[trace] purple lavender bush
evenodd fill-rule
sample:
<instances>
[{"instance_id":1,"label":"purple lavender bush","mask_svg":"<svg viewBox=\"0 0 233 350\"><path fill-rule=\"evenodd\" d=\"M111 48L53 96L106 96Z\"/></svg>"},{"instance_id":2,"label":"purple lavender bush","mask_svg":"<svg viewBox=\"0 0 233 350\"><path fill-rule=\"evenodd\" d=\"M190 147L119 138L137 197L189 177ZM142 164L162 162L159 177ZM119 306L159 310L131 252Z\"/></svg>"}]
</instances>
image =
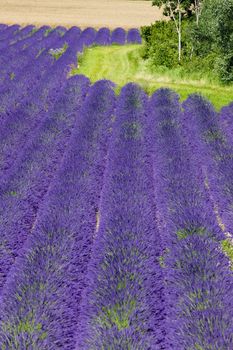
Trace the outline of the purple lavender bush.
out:
<instances>
[{"instance_id":1,"label":"purple lavender bush","mask_svg":"<svg viewBox=\"0 0 233 350\"><path fill-rule=\"evenodd\" d=\"M71 27L69 30L68 29L64 35L64 39L66 43L67 42L70 47L73 43L73 42L77 41L81 33L81 29L77 27Z\"/></svg>"},{"instance_id":2,"label":"purple lavender bush","mask_svg":"<svg viewBox=\"0 0 233 350\"><path fill-rule=\"evenodd\" d=\"M105 45L110 45L111 39L111 34L109 29L107 28L103 28L99 29L99 30L96 35L95 42L96 45L104 46Z\"/></svg>"},{"instance_id":3,"label":"purple lavender bush","mask_svg":"<svg viewBox=\"0 0 233 350\"><path fill-rule=\"evenodd\" d=\"M14 39L9 43L11 44L16 43L14 42L20 41L31 34L31 33L35 27L33 25L29 25L27 26L22 28L17 32L18 33L14 35Z\"/></svg>"},{"instance_id":4,"label":"purple lavender bush","mask_svg":"<svg viewBox=\"0 0 233 350\"><path fill-rule=\"evenodd\" d=\"M199 95L192 95L181 105L178 95L167 89L160 89L150 98L135 84L125 85L119 97L115 96L113 83L103 80L90 87L90 81L82 75L70 77L71 68L77 64L78 55L87 47L98 45L141 43L140 30L117 28L111 33L109 28L87 29L43 26L37 30L32 26L21 28L17 26L0 25L0 349L65 350L233 350L233 286L232 265L223 244L227 242L232 250L233 214L233 187L232 183L233 165L233 105L228 105L218 114L211 104Z\"/></svg>"},{"instance_id":5,"label":"purple lavender bush","mask_svg":"<svg viewBox=\"0 0 233 350\"><path fill-rule=\"evenodd\" d=\"M223 107L220 113L220 123L223 130L227 138L227 140L233 147L233 103L232 103L227 106Z\"/></svg>"},{"instance_id":6,"label":"purple lavender bush","mask_svg":"<svg viewBox=\"0 0 233 350\"><path fill-rule=\"evenodd\" d=\"M0 41L1 43L5 40L8 40L12 38L13 40L14 35L19 31L20 27L19 25L10 25L12 26L7 26L1 33Z\"/></svg>"},{"instance_id":7,"label":"purple lavender bush","mask_svg":"<svg viewBox=\"0 0 233 350\"><path fill-rule=\"evenodd\" d=\"M95 240L88 269L87 280L87 287L83 294L82 305L77 332L77 340L76 349L157 349L163 337L163 304L162 291L163 285L162 270L159 264L158 258L160 254L160 239L156 224L154 195L152 177L152 165L148 158L147 148L145 144L146 135L144 128L147 97L141 89L132 83L123 88L117 104L116 113L116 120L113 127L112 141L110 146L103 190L101 196L99 214L100 221L95 234Z\"/></svg>"},{"instance_id":8,"label":"purple lavender bush","mask_svg":"<svg viewBox=\"0 0 233 350\"><path fill-rule=\"evenodd\" d=\"M63 26L57 26L55 29L55 30L61 37L66 33L67 29Z\"/></svg>"},{"instance_id":9,"label":"purple lavender bush","mask_svg":"<svg viewBox=\"0 0 233 350\"><path fill-rule=\"evenodd\" d=\"M91 88L81 110L77 111L75 124L68 148L64 155L60 168L55 177L44 202L40 209L35 225L24 247L11 272L4 290L1 304L0 335L0 348L14 346L25 350L28 346L32 349L69 349L74 348L76 327L79 316L79 305L82 291L85 286L85 276L96 228L96 215L98 211L100 194L103 182L103 176L110 132L110 127L115 98L111 83L107 81L99 81ZM77 77L76 82L70 93L77 93ZM57 112L61 121L66 117L58 110ZM63 110L69 118L68 110Z\"/></svg>"},{"instance_id":10,"label":"purple lavender bush","mask_svg":"<svg viewBox=\"0 0 233 350\"><path fill-rule=\"evenodd\" d=\"M140 36L140 31L138 29L134 28L133 28L129 30L127 34L127 38L126 40L128 44L140 44L142 43L141 34Z\"/></svg>"},{"instance_id":11,"label":"purple lavender bush","mask_svg":"<svg viewBox=\"0 0 233 350\"><path fill-rule=\"evenodd\" d=\"M160 258L161 266L163 267L166 282L165 286L166 322L165 349L207 349L211 350L224 349L230 349L233 345L233 320L231 290L233 285L233 278L228 259L222 252L220 243L224 236L218 224L214 211L214 207L209 197L208 190L205 185L203 173L198 163L192 162L191 150L187 145L180 122L182 113L177 96L168 90L160 90L154 94L151 99L148 111L149 120L148 127L151 151L154 167L154 184L157 206L158 225L161 231L164 251ZM195 121L189 119L190 126ZM160 103L163 99L166 103ZM203 156L199 152L199 157Z\"/></svg>"},{"instance_id":12,"label":"purple lavender bush","mask_svg":"<svg viewBox=\"0 0 233 350\"><path fill-rule=\"evenodd\" d=\"M8 26L5 24L0 24L0 30L1 32L7 28Z\"/></svg>"},{"instance_id":13,"label":"purple lavender bush","mask_svg":"<svg viewBox=\"0 0 233 350\"><path fill-rule=\"evenodd\" d=\"M2 176L0 186L1 195L0 214L2 224L0 230L2 239L5 243L0 247L1 266L2 272L0 280L0 291L1 291L11 267L15 259L23 245L35 222L38 210L48 189L65 149L69 139L71 130L74 124L77 111L82 103L86 89L87 79L81 76L73 78L67 81L67 86L52 110L48 113L44 112L40 113L38 117L38 123L30 137L26 140L26 144L22 146L14 165Z\"/></svg>"},{"instance_id":14,"label":"purple lavender bush","mask_svg":"<svg viewBox=\"0 0 233 350\"><path fill-rule=\"evenodd\" d=\"M111 37L111 43L114 44L124 45L126 41L126 33L124 29L122 28L117 28L113 30Z\"/></svg>"},{"instance_id":15,"label":"purple lavender bush","mask_svg":"<svg viewBox=\"0 0 233 350\"><path fill-rule=\"evenodd\" d=\"M183 105L184 106L183 121L183 128L186 133L186 137L193 151L193 155L195 156L200 168L202 169L205 176L205 181L210 193L211 198L215 206L215 210L222 224L222 229L225 231L232 232L233 228L233 212L232 208L233 194L232 178L233 164L233 151L232 144L227 140L229 136L226 131L226 127L221 127L219 116L215 111L212 105L206 101L201 96L195 95L191 95ZM193 125L192 130L192 136L190 135L191 125Z\"/></svg>"},{"instance_id":16,"label":"purple lavender bush","mask_svg":"<svg viewBox=\"0 0 233 350\"><path fill-rule=\"evenodd\" d=\"M90 45L94 44L96 36L96 30L93 28L89 27L82 31L82 32L80 36L80 40L82 40L83 44L83 46L92 46Z\"/></svg>"}]
</instances>

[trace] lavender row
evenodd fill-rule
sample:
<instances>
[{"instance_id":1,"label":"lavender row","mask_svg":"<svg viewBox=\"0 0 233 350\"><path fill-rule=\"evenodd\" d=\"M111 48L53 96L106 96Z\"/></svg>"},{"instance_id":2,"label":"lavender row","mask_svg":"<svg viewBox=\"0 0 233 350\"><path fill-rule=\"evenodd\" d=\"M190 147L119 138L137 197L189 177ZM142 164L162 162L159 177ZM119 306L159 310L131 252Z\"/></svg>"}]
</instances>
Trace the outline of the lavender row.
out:
<instances>
[{"instance_id":1,"label":"lavender row","mask_svg":"<svg viewBox=\"0 0 233 350\"><path fill-rule=\"evenodd\" d=\"M57 76L57 72L49 69L48 73L44 79L39 82L32 92L30 98L22 101L20 106L17 108L12 110L5 114L5 120L2 114L2 125L0 131L0 150L1 154L0 167L0 174L4 176L9 176L9 170L15 162L19 155L18 150L23 148L31 134L34 134L35 130L51 110L62 92L62 88L66 82L65 76L64 79L64 83L60 81ZM61 72L64 67L58 61L54 67L58 66L58 68Z\"/></svg>"},{"instance_id":2,"label":"lavender row","mask_svg":"<svg viewBox=\"0 0 233 350\"><path fill-rule=\"evenodd\" d=\"M26 66L22 65L21 67L14 63L15 68L16 69L12 70L10 64L8 68L3 68L1 85L0 89L1 113L4 113L8 110L15 108L16 103L22 100L34 86L38 80L42 77L45 72L53 63L53 59L49 55L45 54L40 56L37 60L31 59L27 60Z\"/></svg>"},{"instance_id":3,"label":"lavender row","mask_svg":"<svg viewBox=\"0 0 233 350\"><path fill-rule=\"evenodd\" d=\"M41 40L43 37L45 32L48 27L44 26L37 31L32 35L9 46L7 50L3 49L0 52L1 56L0 59L1 65L8 64L14 64L12 63L18 60L15 60L15 56L17 53L17 59L19 54L20 55L24 54L28 52L29 54L29 50L25 50L31 45L36 44L36 42Z\"/></svg>"},{"instance_id":4,"label":"lavender row","mask_svg":"<svg viewBox=\"0 0 233 350\"><path fill-rule=\"evenodd\" d=\"M24 40L23 46L20 45L20 42L12 46L12 48L9 48L9 52L5 58L3 54L2 58L3 64L1 70L1 80L8 77L7 83L6 80L2 82L3 90L0 94L4 94L4 91L8 89L4 86L7 84L10 88L16 94L15 90L19 81L23 80L25 82L24 76L25 72L31 69L35 69L38 63L38 59L42 52L46 53L45 52L51 48L51 46L56 46L58 43L61 47L65 43L60 36L55 30L49 34L45 39L44 34L45 28L37 33L36 33L31 37ZM52 56L47 54L49 60L53 61ZM28 85L30 86L31 79L28 79ZM15 55L18 55L18 59L15 61ZM38 74L40 74L40 69L37 69ZM34 35L37 37L34 39ZM14 47L14 50L11 49Z\"/></svg>"},{"instance_id":5,"label":"lavender row","mask_svg":"<svg viewBox=\"0 0 233 350\"><path fill-rule=\"evenodd\" d=\"M102 187L110 129L111 119L114 106L114 93L111 84L105 80L95 84L90 90L82 109L78 112L73 134L59 170L40 209L36 224L20 256L16 261L3 292L1 308L0 345L1 349L13 348L24 349L70 349L74 348L76 326L79 316L79 306L82 289L85 285L85 276L90 254L96 226L96 214L98 210L100 193Z\"/></svg>"},{"instance_id":6,"label":"lavender row","mask_svg":"<svg viewBox=\"0 0 233 350\"><path fill-rule=\"evenodd\" d=\"M158 258L160 254L160 239L156 225L154 193L152 178L152 165L148 157L148 152L145 142L146 136L144 127L145 119L145 107L147 98L143 91L132 83L123 88L117 104L116 113L116 120L114 124L111 146L109 152L103 190L101 196L99 214L99 220L87 276L87 288L83 294L81 311L77 333L77 340L76 349L135 349L156 349L163 336L161 323L163 311L163 305L161 292L163 283Z\"/></svg>"},{"instance_id":7,"label":"lavender row","mask_svg":"<svg viewBox=\"0 0 233 350\"><path fill-rule=\"evenodd\" d=\"M16 126L18 121L23 121L20 127L22 128L27 119L23 120L24 116L29 114L34 117L38 112L49 108L50 104L50 98L51 92L61 89L65 82L70 69L69 64L77 59L73 56L70 60L69 48L65 53L65 54L56 61L46 52L43 53L17 75L15 80L6 86L2 92L1 97L1 114L0 116L2 124L1 129L2 138L1 142L8 153L11 151L7 147L7 142L5 138L11 133L12 128ZM20 98L20 105L18 105L18 101ZM14 146L12 142L10 148ZM56 36L53 40L57 40ZM28 96L29 90L30 92L30 96ZM8 165L5 162L5 167Z\"/></svg>"},{"instance_id":8,"label":"lavender row","mask_svg":"<svg viewBox=\"0 0 233 350\"><path fill-rule=\"evenodd\" d=\"M141 40L140 31L135 28L130 29L127 31L120 27L115 29L111 32L108 28L101 28L97 31L93 28L89 27L88 29L90 33L90 38L95 44L100 45L108 45L112 43L117 44L123 45L127 43L131 43L140 44ZM15 41L25 37L30 29L29 26L24 28L19 31L12 37ZM2 38L9 38L12 33L13 29L7 28L2 33L0 36L0 39L2 34ZM63 27L56 27L56 31L64 35L68 31ZM79 31L81 30L77 27L72 27L71 29L77 29ZM14 31L19 27L15 27ZM6 30L6 35L3 34Z\"/></svg>"},{"instance_id":9,"label":"lavender row","mask_svg":"<svg viewBox=\"0 0 233 350\"><path fill-rule=\"evenodd\" d=\"M7 47L10 43L10 42L14 37L14 36L19 30L20 26L18 25L13 25L6 28L2 31L1 30L0 37L0 49Z\"/></svg>"},{"instance_id":10,"label":"lavender row","mask_svg":"<svg viewBox=\"0 0 233 350\"><path fill-rule=\"evenodd\" d=\"M31 37L33 32L33 26L27 26L13 35L12 39L10 39L4 44L7 46L7 50L6 47L2 47L0 51L2 57L1 58L9 56L9 51L11 51L11 49L17 47L25 42L29 39L29 41ZM0 37L1 39L1 34Z\"/></svg>"},{"instance_id":11,"label":"lavender row","mask_svg":"<svg viewBox=\"0 0 233 350\"><path fill-rule=\"evenodd\" d=\"M56 28L45 37L45 34L48 28L49 27L44 26L30 36L29 36L22 40L17 41L14 45L10 45L7 50L4 50L1 55L1 61L2 65L0 70L2 86L5 87L6 83L11 85L11 89L13 89L14 85L17 81L27 69L37 64L36 60L42 52L48 50L52 47L56 47L57 46L62 47L65 43L65 41L60 35ZM17 54L17 60L14 59Z\"/></svg>"},{"instance_id":12,"label":"lavender row","mask_svg":"<svg viewBox=\"0 0 233 350\"><path fill-rule=\"evenodd\" d=\"M128 43L129 44L141 44L141 38L139 30L135 28L136 29L130 29L128 32L122 28L117 28L112 31L112 32L107 28L101 28L97 33L95 41L95 44L100 45L107 45L114 44L123 45Z\"/></svg>"},{"instance_id":13,"label":"lavender row","mask_svg":"<svg viewBox=\"0 0 233 350\"><path fill-rule=\"evenodd\" d=\"M233 147L231 139L231 126L227 117L225 123L221 125L219 116L214 110L210 103L206 101L201 97L197 95L192 95L184 102L183 128L186 132L186 139L193 151L194 156L205 176L206 185L209 189L210 195L215 205L215 210L224 231L233 232L233 211L232 207L233 199L232 172L233 174ZM192 137L190 137L190 125L192 125Z\"/></svg>"},{"instance_id":14,"label":"lavender row","mask_svg":"<svg viewBox=\"0 0 233 350\"><path fill-rule=\"evenodd\" d=\"M0 32L1 32L7 28L8 26L5 24L0 24Z\"/></svg>"},{"instance_id":15,"label":"lavender row","mask_svg":"<svg viewBox=\"0 0 233 350\"><path fill-rule=\"evenodd\" d=\"M10 269L23 244L31 230L35 221L38 209L46 193L66 147L75 118L77 111L81 104L87 90L88 80L82 76L69 79L62 96L55 105L54 110L45 115L41 114L41 122L19 153L18 158L11 170L2 177L0 186L1 196L0 210L1 226L0 230L2 239L2 244L0 248L1 265L0 285L0 289L2 289Z\"/></svg>"},{"instance_id":16,"label":"lavender row","mask_svg":"<svg viewBox=\"0 0 233 350\"><path fill-rule=\"evenodd\" d=\"M24 69L14 72L13 73L16 78L12 80L8 80L5 85L3 81L3 87L0 92L0 101L1 105L0 116L1 120L5 119L7 112L9 112L17 106L18 101L22 101L29 93L37 83L49 69L52 65L54 61L50 55L43 53L36 61L32 60Z\"/></svg>"},{"instance_id":17,"label":"lavender row","mask_svg":"<svg viewBox=\"0 0 233 350\"><path fill-rule=\"evenodd\" d=\"M27 38L27 37L32 35L35 29L36 28L32 25L27 25L29 26L26 26L22 28L14 35L13 39L10 43L10 45L11 45L26 38Z\"/></svg>"},{"instance_id":18,"label":"lavender row","mask_svg":"<svg viewBox=\"0 0 233 350\"><path fill-rule=\"evenodd\" d=\"M166 331L165 341L163 349L197 349L226 350L232 348L233 344L232 332L233 328L232 295L233 277L229 267L229 261L221 251L219 242L224 236L218 225L213 206L204 183L204 177L199 164L192 161L192 149L186 146L182 128L180 122L182 115L178 101L178 96L166 90L161 90L153 95L148 111L149 119L148 130L154 167L154 179L159 227L161 231L164 251L160 259L165 275L165 291L166 315L165 319ZM191 118L188 123L192 123Z\"/></svg>"},{"instance_id":19,"label":"lavender row","mask_svg":"<svg viewBox=\"0 0 233 350\"><path fill-rule=\"evenodd\" d=\"M66 67L64 66L66 75L68 74L71 64L76 64L77 58L77 52L83 51L83 45L87 46L89 44L90 34L88 30L84 30L80 35L78 29L71 28L62 38L55 30L52 32L44 39L35 44L30 46L27 50L25 57L29 56L27 65L22 68L20 63L18 66L20 71L13 71L14 79L9 81L3 88L0 95L2 108L2 112L6 112L17 100L21 100L27 96L29 89L36 84L36 81L40 79L48 69L47 65L51 64L55 61L51 54L47 53L46 50L52 46L53 48L62 47L67 41L70 45L64 55L66 57L60 57L59 64L63 63ZM64 69L61 69L60 78L63 78ZM11 68L6 68L6 74L10 72L12 73ZM56 66L53 69L53 73L55 74L54 70ZM41 63L41 67L37 66Z\"/></svg>"},{"instance_id":20,"label":"lavender row","mask_svg":"<svg viewBox=\"0 0 233 350\"><path fill-rule=\"evenodd\" d=\"M220 124L226 136L227 140L232 147L233 145L233 103L229 104L231 105L222 108L220 115Z\"/></svg>"},{"instance_id":21,"label":"lavender row","mask_svg":"<svg viewBox=\"0 0 233 350\"><path fill-rule=\"evenodd\" d=\"M0 147L2 156L1 157L0 168L5 174L11 168L18 156L18 148L22 146L41 120L40 114L50 110L66 81L66 78L69 71L69 66L71 63L76 61L76 50L82 48L82 42L81 40L76 43L81 46L72 45L58 61L53 65L53 69L46 67L46 60L47 61L52 59L45 53L40 56L40 62L45 61L44 69L45 67L47 74L43 74L43 80L40 76L36 77L38 81L34 82L35 86L29 98L26 95L26 99L21 101L21 105L17 108L12 108L12 99L14 102L15 96L15 90L12 94L12 98L6 98L7 106L1 105L3 107L12 109L1 115L2 125L0 130L1 138ZM70 43L76 39L70 35ZM38 65L34 65L33 68L36 68L35 74L37 74ZM28 92L27 82L25 82L25 88ZM22 86L22 80L17 85ZM22 87L19 94L22 95Z\"/></svg>"},{"instance_id":22,"label":"lavender row","mask_svg":"<svg viewBox=\"0 0 233 350\"><path fill-rule=\"evenodd\" d=\"M22 29L12 36L15 39L9 42L4 40L6 47L9 43L8 49L4 46L1 51L1 59L2 67L0 71L2 85L4 88L6 80L13 91L15 82L16 80L21 78L19 72L24 72L27 67L36 63L35 58L43 51L50 49L54 51L58 49L62 49L64 44L73 45L78 46L78 50L78 51L82 51L84 46L89 46L94 44L101 45L108 45L112 43L122 44L129 43L140 43L141 40L139 31L136 29L132 29L127 33L122 28L118 28L111 33L107 28L102 28L97 32L92 28L85 29L80 38L80 28L74 27L67 31L63 27L59 27L49 30L49 27L41 27L37 32L32 31L33 26L29 26ZM74 40L70 43L70 32L74 34L76 30L76 42L79 42L79 46ZM19 58L15 61L15 55ZM12 34L12 29L8 35ZM9 30L11 28L7 28L5 31ZM4 91L2 93L4 96Z\"/></svg>"}]
</instances>

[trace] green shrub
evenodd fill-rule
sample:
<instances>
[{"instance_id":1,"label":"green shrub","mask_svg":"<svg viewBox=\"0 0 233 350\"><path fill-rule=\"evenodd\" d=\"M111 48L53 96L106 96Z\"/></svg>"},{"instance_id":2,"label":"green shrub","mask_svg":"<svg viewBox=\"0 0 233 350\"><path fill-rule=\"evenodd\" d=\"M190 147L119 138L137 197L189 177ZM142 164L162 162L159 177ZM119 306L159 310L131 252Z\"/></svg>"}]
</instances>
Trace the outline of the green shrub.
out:
<instances>
[{"instance_id":1,"label":"green shrub","mask_svg":"<svg viewBox=\"0 0 233 350\"><path fill-rule=\"evenodd\" d=\"M143 58L147 59L152 71L156 68L165 69L172 69L177 68L181 74L189 72L197 76L202 74L211 80L220 81L225 84L233 82L233 0L202 0L202 10L198 25L192 12L187 11L182 20L182 44L181 61L178 63L178 37L175 24L170 15L170 21L159 21L152 25L148 26L142 28L142 34L145 44ZM153 0L154 5L167 2L163 1ZM183 3L191 9L189 5L190 1L188 0ZM165 6L164 10L165 16L167 11Z\"/></svg>"},{"instance_id":2,"label":"green shrub","mask_svg":"<svg viewBox=\"0 0 233 350\"><path fill-rule=\"evenodd\" d=\"M220 78L223 83L227 84L233 81L233 53L230 53L230 54L222 56L217 60L218 65L218 69Z\"/></svg>"},{"instance_id":3,"label":"green shrub","mask_svg":"<svg viewBox=\"0 0 233 350\"><path fill-rule=\"evenodd\" d=\"M216 57L215 64L220 79L224 84L233 81L233 19L232 21L233 13L233 0L205 0L203 9L198 28L196 27L192 32L192 38L195 54L202 57L208 56L210 52L215 53Z\"/></svg>"},{"instance_id":4,"label":"green shrub","mask_svg":"<svg viewBox=\"0 0 233 350\"><path fill-rule=\"evenodd\" d=\"M144 40L146 44L145 57L150 59L153 66L164 66L170 68L178 65L178 52L177 47L178 49L177 35L175 27L173 22L169 21L159 21L149 27L142 27L142 35Z\"/></svg>"}]
</instances>

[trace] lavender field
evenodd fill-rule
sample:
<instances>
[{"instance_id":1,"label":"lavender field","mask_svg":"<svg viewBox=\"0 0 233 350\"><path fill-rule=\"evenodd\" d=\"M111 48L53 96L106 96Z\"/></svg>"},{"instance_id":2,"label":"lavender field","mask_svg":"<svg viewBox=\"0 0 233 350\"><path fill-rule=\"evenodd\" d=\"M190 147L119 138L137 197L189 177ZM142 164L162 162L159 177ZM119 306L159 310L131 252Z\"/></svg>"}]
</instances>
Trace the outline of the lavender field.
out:
<instances>
[{"instance_id":1,"label":"lavender field","mask_svg":"<svg viewBox=\"0 0 233 350\"><path fill-rule=\"evenodd\" d=\"M225 107L218 114L209 102L194 94L181 104L177 94L168 89L158 89L150 98L137 84L129 83L116 95L114 82L102 80L93 84L83 75L70 76L71 71L86 46L141 43L138 29L125 30L119 27L112 32L107 28L82 30L77 27L52 29L46 26L39 28L0 25L0 350L7 350L227 350L233 350L233 296L232 249L233 241L233 104Z\"/></svg>"}]
</instances>

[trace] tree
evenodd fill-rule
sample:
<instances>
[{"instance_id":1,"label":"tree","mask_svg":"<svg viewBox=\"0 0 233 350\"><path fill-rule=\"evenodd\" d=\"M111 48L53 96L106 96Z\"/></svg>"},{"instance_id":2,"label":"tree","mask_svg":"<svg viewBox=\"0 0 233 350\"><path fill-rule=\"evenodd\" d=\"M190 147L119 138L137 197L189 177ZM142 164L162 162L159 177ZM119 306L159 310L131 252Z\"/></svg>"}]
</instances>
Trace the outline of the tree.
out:
<instances>
[{"instance_id":1,"label":"tree","mask_svg":"<svg viewBox=\"0 0 233 350\"><path fill-rule=\"evenodd\" d=\"M170 17L174 22L176 29L178 37L178 51L179 63L181 60L182 38L182 19L184 16L188 18L192 17L195 13L197 26L198 26L199 22L199 20L202 8L202 0L152 0L152 5L154 6L158 6L159 8L163 7L163 14L166 16Z\"/></svg>"},{"instance_id":2,"label":"tree","mask_svg":"<svg viewBox=\"0 0 233 350\"><path fill-rule=\"evenodd\" d=\"M207 51L214 51L218 56L218 68L221 79L225 82L229 82L233 80L233 11L233 0L205 0L204 2L198 29L197 34L199 35L198 39L201 47L205 47L205 43L202 39L207 37L207 41L210 47Z\"/></svg>"},{"instance_id":3,"label":"tree","mask_svg":"<svg viewBox=\"0 0 233 350\"><path fill-rule=\"evenodd\" d=\"M201 5L203 5L203 1L201 0L194 0L194 2L193 7L196 18L196 23L198 27L199 23L199 19L202 11L203 6Z\"/></svg>"},{"instance_id":4,"label":"tree","mask_svg":"<svg viewBox=\"0 0 233 350\"><path fill-rule=\"evenodd\" d=\"M186 12L186 6L187 1L189 2L189 0L174 0L173 1L167 0L153 0L152 3L153 6L158 6L160 9L163 5L164 7L164 12L163 10L164 15L170 17L174 22L178 36L178 55L179 63L181 60L181 52L182 46L181 42L182 38L182 17Z\"/></svg>"}]
</instances>

